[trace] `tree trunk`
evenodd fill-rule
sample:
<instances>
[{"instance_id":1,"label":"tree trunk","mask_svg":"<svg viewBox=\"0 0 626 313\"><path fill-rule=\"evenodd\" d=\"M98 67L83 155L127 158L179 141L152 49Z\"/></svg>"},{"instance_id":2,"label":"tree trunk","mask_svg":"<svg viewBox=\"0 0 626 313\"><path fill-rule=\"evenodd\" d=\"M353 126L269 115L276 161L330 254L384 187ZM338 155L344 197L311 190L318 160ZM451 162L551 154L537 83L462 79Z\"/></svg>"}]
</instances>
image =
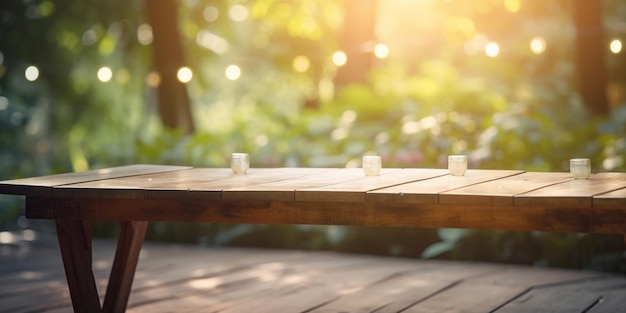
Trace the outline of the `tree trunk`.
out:
<instances>
[{"instance_id":1,"label":"tree trunk","mask_svg":"<svg viewBox=\"0 0 626 313\"><path fill-rule=\"evenodd\" d=\"M367 82L367 75L372 67L373 47L375 43L375 28L377 5L377 0L346 0L345 7L343 30L340 45L340 49L347 54L347 62L344 66L339 68L335 79L335 83L340 86L355 82Z\"/></svg>"},{"instance_id":2,"label":"tree trunk","mask_svg":"<svg viewBox=\"0 0 626 313\"><path fill-rule=\"evenodd\" d=\"M179 129L189 134L194 132L194 125L191 113L190 99L185 85L177 79L177 72L184 64L183 51L180 36L178 29L177 6L175 0L147 0L145 2L148 19L153 31L153 50L155 70L160 74L161 82L158 88L158 105L160 117L164 126L168 128Z\"/></svg>"},{"instance_id":3,"label":"tree trunk","mask_svg":"<svg viewBox=\"0 0 626 313\"><path fill-rule=\"evenodd\" d=\"M584 103L593 114L608 114L609 108L606 91L607 87L607 65L605 61L606 46L603 19L603 1L576 0L574 3L574 21L577 29L576 52L576 62L579 88Z\"/></svg>"}]
</instances>

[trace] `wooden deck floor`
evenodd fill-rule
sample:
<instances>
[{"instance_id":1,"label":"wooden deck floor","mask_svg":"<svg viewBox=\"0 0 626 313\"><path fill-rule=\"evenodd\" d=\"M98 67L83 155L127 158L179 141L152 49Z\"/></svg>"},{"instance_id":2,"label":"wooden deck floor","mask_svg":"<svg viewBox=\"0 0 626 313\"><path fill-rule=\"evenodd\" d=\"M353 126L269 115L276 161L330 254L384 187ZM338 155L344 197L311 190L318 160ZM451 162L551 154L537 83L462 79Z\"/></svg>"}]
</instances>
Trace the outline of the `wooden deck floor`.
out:
<instances>
[{"instance_id":1,"label":"wooden deck floor","mask_svg":"<svg viewBox=\"0 0 626 313\"><path fill-rule=\"evenodd\" d=\"M626 312L626 277L603 273L534 268L487 264L414 260L333 253L229 248L214 248L146 243L143 249L131 296L128 312L436 312ZM59 252L55 244L40 244L0 245L0 312L71 312L71 306ZM114 249L114 243L107 241L95 241L94 246L94 268L102 295L104 291Z\"/></svg>"}]
</instances>

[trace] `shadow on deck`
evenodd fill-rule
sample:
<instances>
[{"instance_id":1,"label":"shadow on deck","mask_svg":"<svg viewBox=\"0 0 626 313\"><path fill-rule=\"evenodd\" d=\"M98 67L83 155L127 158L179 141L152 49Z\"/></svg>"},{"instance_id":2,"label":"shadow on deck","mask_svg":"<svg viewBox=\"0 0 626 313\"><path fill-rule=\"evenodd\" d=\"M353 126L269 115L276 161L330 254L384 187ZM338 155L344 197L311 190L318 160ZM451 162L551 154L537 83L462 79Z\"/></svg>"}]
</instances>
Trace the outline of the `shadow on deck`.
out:
<instances>
[{"instance_id":1,"label":"shadow on deck","mask_svg":"<svg viewBox=\"0 0 626 313\"><path fill-rule=\"evenodd\" d=\"M229 248L214 248L180 245L146 243L142 252L127 312L445 312L624 312L626 305L626 277L607 273L536 268L477 263L431 261L343 254L338 253ZM71 305L58 246L52 241L23 244L0 245L0 312L72 312ZM110 241L94 241L94 271L103 295L116 245Z\"/></svg>"}]
</instances>

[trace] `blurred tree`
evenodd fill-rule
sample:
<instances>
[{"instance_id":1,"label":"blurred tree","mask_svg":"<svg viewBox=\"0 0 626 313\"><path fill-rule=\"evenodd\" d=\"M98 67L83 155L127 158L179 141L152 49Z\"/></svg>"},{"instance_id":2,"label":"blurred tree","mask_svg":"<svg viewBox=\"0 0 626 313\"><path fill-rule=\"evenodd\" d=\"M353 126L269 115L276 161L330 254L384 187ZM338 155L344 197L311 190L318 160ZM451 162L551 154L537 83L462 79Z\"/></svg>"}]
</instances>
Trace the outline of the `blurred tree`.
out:
<instances>
[{"instance_id":1,"label":"blurred tree","mask_svg":"<svg viewBox=\"0 0 626 313\"><path fill-rule=\"evenodd\" d=\"M578 77L579 89L584 102L592 113L606 115L609 111L609 106L606 92L607 88L606 49L603 10L603 1L574 0L574 6L573 19L577 29L576 52L576 62Z\"/></svg>"},{"instance_id":2,"label":"blurred tree","mask_svg":"<svg viewBox=\"0 0 626 313\"><path fill-rule=\"evenodd\" d=\"M164 126L173 129L179 129L186 133L194 133L194 128L189 97L185 85L177 77L177 71L185 65L178 26L178 3L174 0L146 0L145 5L148 18L153 31L154 40L153 44L154 66L161 79L158 89L158 100L159 114Z\"/></svg>"},{"instance_id":3,"label":"blurred tree","mask_svg":"<svg viewBox=\"0 0 626 313\"><path fill-rule=\"evenodd\" d=\"M336 76L335 83L339 86L345 85L351 83L363 83L367 82L367 76L372 67L373 50L376 43L375 29L376 23L376 14L378 7L377 0L346 0L344 6L344 19L342 33L340 39L340 49L347 55L347 61L345 65L339 68Z\"/></svg>"}]
</instances>

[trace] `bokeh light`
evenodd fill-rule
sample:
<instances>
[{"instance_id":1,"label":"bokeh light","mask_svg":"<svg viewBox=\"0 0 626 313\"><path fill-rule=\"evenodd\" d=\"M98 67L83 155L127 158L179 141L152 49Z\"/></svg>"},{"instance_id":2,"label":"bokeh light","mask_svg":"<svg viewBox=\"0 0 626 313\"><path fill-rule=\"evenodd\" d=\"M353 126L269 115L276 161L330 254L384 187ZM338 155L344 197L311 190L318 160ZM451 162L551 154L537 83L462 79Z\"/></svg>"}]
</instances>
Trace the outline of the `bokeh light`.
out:
<instances>
[{"instance_id":1,"label":"bokeh light","mask_svg":"<svg viewBox=\"0 0 626 313\"><path fill-rule=\"evenodd\" d=\"M35 66L31 66L33 65L29 66L28 66L25 71L25 78L29 81L34 81L38 79L39 75L39 69Z\"/></svg>"},{"instance_id":2,"label":"bokeh light","mask_svg":"<svg viewBox=\"0 0 626 313\"><path fill-rule=\"evenodd\" d=\"M193 73L191 69L187 67L181 67L177 72L177 78L180 82L185 83L187 83L191 81L193 77Z\"/></svg>"},{"instance_id":3,"label":"bokeh light","mask_svg":"<svg viewBox=\"0 0 626 313\"><path fill-rule=\"evenodd\" d=\"M496 57L498 56L500 52L500 48L498 44L494 42L490 42L485 45L485 49L484 50L486 55L490 57Z\"/></svg>"},{"instance_id":4,"label":"bokeh light","mask_svg":"<svg viewBox=\"0 0 626 313\"><path fill-rule=\"evenodd\" d=\"M531 51L535 54L541 54L545 51L546 47L546 42L544 38L542 37L535 37L531 40L530 47Z\"/></svg>"},{"instance_id":5,"label":"bokeh light","mask_svg":"<svg viewBox=\"0 0 626 313\"><path fill-rule=\"evenodd\" d=\"M203 15L204 19L208 22L212 22L216 21L219 16L219 11L216 7L210 6L208 7L206 7L203 11Z\"/></svg>"},{"instance_id":6,"label":"bokeh light","mask_svg":"<svg viewBox=\"0 0 626 313\"><path fill-rule=\"evenodd\" d=\"M249 12L247 7L241 4L237 4L230 7L228 13L230 18L234 21L239 22L244 21L248 18Z\"/></svg>"},{"instance_id":7,"label":"bokeh light","mask_svg":"<svg viewBox=\"0 0 626 313\"><path fill-rule=\"evenodd\" d=\"M226 78L230 80L236 80L240 78L241 74L241 70L239 66L232 64L234 65L230 65L226 68L225 73Z\"/></svg>"},{"instance_id":8,"label":"bokeh light","mask_svg":"<svg viewBox=\"0 0 626 313\"><path fill-rule=\"evenodd\" d=\"M382 59L388 57L389 53L389 49L387 45L382 43L378 43L374 48L374 54L377 58Z\"/></svg>"},{"instance_id":9,"label":"bokeh light","mask_svg":"<svg viewBox=\"0 0 626 313\"><path fill-rule=\"evenodd\" d=\"M292 64L293 69L297 72L301 72L302 73L307 71L310 67L310 61L308 57L301 55L294 58Z\"/></svg>"},{"instance_id":10,"label":"bokeh light","mask_svg":"<svg viewBox=\"0 0 626 313\"><path fill-rule=\"evenodd\" d=\"M617 39L614 39L610 42L609 47L610 51L615 54L617 54L621 52L623 47L622 48L622 44L621 40Z\"/></svg>"},{"instance_id":11,"label":"bokeh light","mask_svg":"<svg viewBox=\"0 0 626 313\"><path fill-rule=\"evenodd\" d=\"M102 82L106 82L110 81L113 75L113 74L112 70L108 67L105 66L100 68L97 73L97 78Z\"/></svg>"},{"instance_id":12,"label":"bokeh light","mask_svg":"<svg viewBox=\"0 0 626 313\"><path fill-rule=\"evenodd\" d=\"M347 62L347 56L345 52L341 51L336 51L332 56L332 63L338 66L342 66L346 64Z\"/></svg>"},{"instance_id":13,"label":"bokeh light","mask_svg":"<svg viewBox=\"0 0 626 313\"><path fill-rule=\"evenodd\" d=\"M148 86L153 88L157 88L160 86L162 79L161 81L161 76L158 72L154 71L152 71L147 75L146 80L146 82Z\"/></svg>"},{"instance_id":14,"label":"bokeh light","mask_svg":"<svg viewBox=\"0 0 626 313\"><path fill-rule=\"evenodd\" d=\"M138 27L137 32L137 37L140 44L144 45L148 45L152 43L153 41L153 34L152 27L148 24L143 24Z\"/></svg>"}]
</instances>

